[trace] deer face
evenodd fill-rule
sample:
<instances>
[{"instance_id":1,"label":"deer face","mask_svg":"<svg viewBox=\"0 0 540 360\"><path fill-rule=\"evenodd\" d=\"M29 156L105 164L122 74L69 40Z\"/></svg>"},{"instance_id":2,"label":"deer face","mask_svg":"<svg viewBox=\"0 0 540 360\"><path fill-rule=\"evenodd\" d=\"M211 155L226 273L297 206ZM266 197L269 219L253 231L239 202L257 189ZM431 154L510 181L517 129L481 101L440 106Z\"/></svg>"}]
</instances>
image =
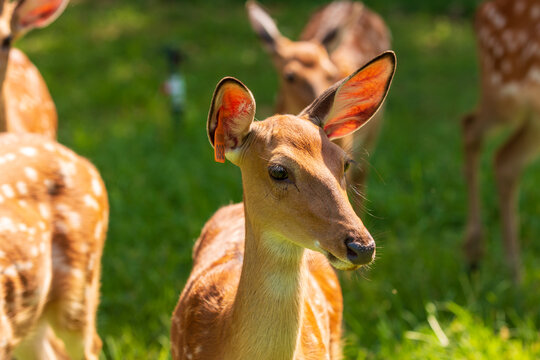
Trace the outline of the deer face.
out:
<instances>
[{"instance_id":1,"label":"deer face","mask_svg":"<svg viewBox=\"0 0 540 360\"><path fill-rule=\"evenodd\" d=\"M295 42L282 38L273 55L274 63L280 76L280 82L283 90L286 95L293 98L291 103L296 104L297 112L304 108L315 98L339 79L339 71L331 60L327 51L322 45L316 42L306 41Z\"/></svg>"},{"instance_id":2,"label":"deer face","mask_svg":"<svg viewBox=\"0 0 540 360\"><path fill-rule=\"evenodd\" d=\"M395 58L393 53L385 53L362 69L326 91L298 116L288 115L278 115L254 124L255 102L250 91L236 79L226 78L221 81L216 89L209 114L208 127L209 138L216 151L216 159L222 162L226 158L240 167L242 172L246 213L252 225L279 241L287 241L323 253L336 268L350 270L370 262L375 254L375 244L369 233L353 210L347 197L345 175L350 160L344 151L329 140L348 135L366 123L375 113L382 103L394 72Z\"/></svg>"},{"instance_id":3,"label":"deer face","mask_svg":"<svg viewBox=\"0 0 540 360\"><path fill-rule=\"evenodd\" d=\"M254 1L248 1L247 8L250 22L254 30L261 40L265 48L272 57L273 61L280 76L280 82L282 94L286 103L284 110L291 113L297 113L309 104L325 90L340 79L340 72L329 56L328 49L336 45L336 38L339 38L340 27L330 28L328 33L320 34L316 40L304 41L292 41L282 35L271 17Z\"/></svg>"}]
</instances>

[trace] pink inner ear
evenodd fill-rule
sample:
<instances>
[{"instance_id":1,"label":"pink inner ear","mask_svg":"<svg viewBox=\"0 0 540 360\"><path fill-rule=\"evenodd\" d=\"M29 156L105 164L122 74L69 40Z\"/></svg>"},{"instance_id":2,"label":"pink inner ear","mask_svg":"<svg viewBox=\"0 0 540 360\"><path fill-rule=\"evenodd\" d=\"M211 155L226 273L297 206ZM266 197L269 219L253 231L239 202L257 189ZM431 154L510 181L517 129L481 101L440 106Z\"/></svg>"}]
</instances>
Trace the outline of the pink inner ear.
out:
<instances>
[{"instance_id":1,"label":"pink inner ear","mask_svg":"<svg viewBox=\"0 0 540 360\"><path fill-rule=\"evenodd\" d=\"M247 125L248 127L254 115L254 104L250 94L237 85L228 84L224 85L223 94L219 111L220 116L218 121L222 121L223 131L225 135L226 147L232 149L238 146L241 139L239 137Z\"/></svg>"},{"instance_id":2,"label":"pink inner ear","mask_svg":"<svg viewBox=\"0 0 540 360\"><path fill-rule=\"evenodd\" d=\"M356 130L366 123L376 112L380 106L387 92L389 83L393 73L394 65L393 58L386 57L382 57L354 75L347 81L343 84L336 94L333 107L330 112L327 121L324 126L324 130L329 138L336 138L348 135Z\"/></svg>"},{"instance_id":3,"label":"pink inner ear","mask_svg":"<svg viewBox=\"0 0 540 360\"><path fill-rule=\"evenodd\" d=\"M19 22L22 27L38 27L46 25L49 21L51 17L55 14L62 4L64 2L61 0L57 0L53 1L46 1L36 6L30 10L26 12L22 9L22 13ZM22 6L24 7L24 3Z\"/></svg>"}]
</instances>

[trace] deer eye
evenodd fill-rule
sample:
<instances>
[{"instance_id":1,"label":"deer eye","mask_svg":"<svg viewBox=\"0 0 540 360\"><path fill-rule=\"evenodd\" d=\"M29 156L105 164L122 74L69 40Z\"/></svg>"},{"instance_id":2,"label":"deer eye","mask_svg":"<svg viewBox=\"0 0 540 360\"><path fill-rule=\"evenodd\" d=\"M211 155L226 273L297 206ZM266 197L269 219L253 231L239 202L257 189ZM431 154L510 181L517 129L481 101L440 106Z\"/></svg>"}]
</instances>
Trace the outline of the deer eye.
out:
<instances>
[{"instance_id":1,"label":"deer eye","mask_svg":"<svg viewBox=\"0 0 540 360\"><path fill-rule=\"evenodd\" d=\"M344 166L344 173L345 173L349 170L350 166L354 161L350 159L349 159L345 161Z\"/></svg>"},{"instance_id":2,"label":"deer eye","mask_svg":"<svg viewBox=\"0 0 540 360\"><path fill-rule=\"evenodd\" d=\"M2 49L6 50L7 49L11 46L12 39L13 39L12 35L10 35L6 37L2 40Z\"/></svg>"},{"instance_id":3,"label":"deer eye","mask_svg":"<svg viewBox=\"0 0 540 360\"><path fill-rule=\"evenodd\" d=\"M286 169L283 166L279 165L272 165L268 167L268 171L271 178L278 181L286 180L288 177L288 173Z\"/></svg>"}]
</instances>

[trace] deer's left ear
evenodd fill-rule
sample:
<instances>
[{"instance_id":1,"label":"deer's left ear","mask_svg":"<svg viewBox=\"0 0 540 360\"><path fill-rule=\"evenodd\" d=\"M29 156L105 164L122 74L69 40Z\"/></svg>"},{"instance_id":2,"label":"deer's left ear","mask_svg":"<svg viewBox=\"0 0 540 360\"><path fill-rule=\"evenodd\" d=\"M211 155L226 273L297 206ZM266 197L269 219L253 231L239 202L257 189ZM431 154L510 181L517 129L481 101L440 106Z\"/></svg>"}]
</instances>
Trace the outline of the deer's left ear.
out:
<instances>
[{"instance_id":1,"label":"deer's left ear","mask_svg":"<svg viewBox=\"0 0 540 360\"><path fill-rule=\"evenodd\" d=\"M69 2L69 0L20 0L15 9L12 20L12 27L14 32L17 33L25 32L34 28L41 28L48 25L58 18L64 10Z\"/></svg>"},{"instance_id":2,"label":"deer's left ear","mask_svg":"<svg viewBox=\"0 0 540 360\"><path fill-rule=\"evenodd\" d=\"M330 139L336 139L352 133L369 121L382 105L390 86L395 71L396 59L394 52L388 51L379 56L345 79L337 83L326 91L298 115L306 117L315 124L322 127Z\"/></svg>"}]
</instances>

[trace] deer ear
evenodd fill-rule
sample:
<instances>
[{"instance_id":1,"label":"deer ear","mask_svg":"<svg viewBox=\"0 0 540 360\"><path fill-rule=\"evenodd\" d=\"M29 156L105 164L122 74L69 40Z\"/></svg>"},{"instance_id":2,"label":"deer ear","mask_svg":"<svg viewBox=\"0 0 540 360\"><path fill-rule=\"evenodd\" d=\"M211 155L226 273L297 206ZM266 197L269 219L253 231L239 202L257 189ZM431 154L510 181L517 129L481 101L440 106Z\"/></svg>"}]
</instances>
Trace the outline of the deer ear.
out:
<instances>
[{"instance_id":1,"label":"deer ear","mask_svg":"<svg viewBox=\"0 0 540 360\"><path fill-rule=\"evenodd\" d=\"M229 152L239 148L243 143L248 133L255 114L255 101L249 89L237 79L230 77L226 77L221 80L215 89L208 117L207 128L209 140L215 151L215 161L225 163L225 155ZM227 156L233 162L232 157Z\"/></svg>"},{"instance_id":2,"label":"deer ear","mask_svg":"<svg viewBox=\"0 0 540 360\"><path fill-rule=\"evenodd\" d=\"M344 1L335 1L324 7L313 15L310 21L301 34L300 39L306 41L314 41L318 42L325 47L329 54L339 46L343 33L346 28L350 26L353 20L358 18L359 9L363 7L360 3L356 3Z\"/></svg>"},{"instance_id":3,"label":"deer ear","mask_svg":"<svg viewBox=\"0 0 540 360\"><path fill-rule=\"evenodd\" d=\"M277 44L280 38L282 37L274 21L262 7L255 1L250 0L246 2L246 7L252 28L261 40L268 51L272 53L277 50Z\"/></svg>"},{"instance_id":4,"label":"deer ear","mask_svg":"<svg viewBox=\"0 0 540 360\"><path fill-rule=\"evenodd\" d=\"M330 139L336 139L352 133L369 121L382 105L388 91L395 71L396 59L394 52L388 50L345 79L337 83L326 91L298 115L306 117L315 124L322 127Z\"/></svg>"},{"instance_id":5,"label":"deer ear","mask_svg":"<svg viewBox=\"0 0 540 360\"><path fill-rule=\"evenodd\" d=\"M64 10L70 0L20 0L15 8L12 23L12 27L16 33L25 32L34 28L41 28L46 26L53 22Z\"/></svg>"}]
</instances>

